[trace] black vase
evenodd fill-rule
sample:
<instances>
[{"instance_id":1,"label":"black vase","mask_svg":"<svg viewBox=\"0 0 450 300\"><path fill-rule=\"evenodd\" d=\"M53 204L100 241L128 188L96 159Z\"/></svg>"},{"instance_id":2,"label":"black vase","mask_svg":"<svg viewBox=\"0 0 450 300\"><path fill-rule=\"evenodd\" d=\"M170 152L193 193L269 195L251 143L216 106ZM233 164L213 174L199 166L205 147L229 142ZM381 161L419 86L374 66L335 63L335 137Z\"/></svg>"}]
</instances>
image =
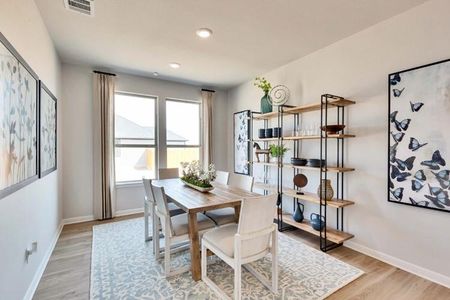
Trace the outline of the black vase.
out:
<instances>
[{"instance_id":1,"label":"black vase","mask_svg":"<svg viewBox=\"0 0 450 300\"><path fill-rule=\"evenodd\" d=\"M258 132L258 137L261 138L265 138L266 137L265 134L265 129L259 129Z\"/></svg>"},{"instance_id":2,"label":"black vase","mask_svg":"<svg viewBox=\"0 0 450 300\"><path fill-rule=\"evenodd\" d=\"M276 127L274 128L273 129L273 137L280 137L281 135L281 129L280 127Z\"/></svg>"},{"instance_id":3,"label":"black vase","mask_svg":"<svg viewBox=\"0 0 450 300\"><path fill-rule=\"evenodd\" d=\"M273 136L273 130L272 128L268 128L266 129L265 130L265 138L272 138Z\"/></svg>"},{"instance_id":4,"label":"black vase","mask_svg":"<svg viewBox=\"0 0 450 300\"><path fill-rule=\"evenodd\" d=\"M297 201L297 205L295 211L293 215L293 219L297 222L302 222L304 219L304 213L303 215L304 209L304 205L302 203L298 202Z\"/></svg>"}]
</instances>

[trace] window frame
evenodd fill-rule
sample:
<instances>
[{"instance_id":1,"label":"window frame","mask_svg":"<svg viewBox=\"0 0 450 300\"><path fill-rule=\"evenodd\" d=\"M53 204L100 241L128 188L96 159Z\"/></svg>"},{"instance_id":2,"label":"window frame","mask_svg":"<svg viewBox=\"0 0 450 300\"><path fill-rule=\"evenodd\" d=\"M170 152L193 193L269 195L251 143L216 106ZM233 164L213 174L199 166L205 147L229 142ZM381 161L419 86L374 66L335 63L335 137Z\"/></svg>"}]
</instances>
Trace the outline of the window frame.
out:
<instances>
[{"instance_id":1,"label":"window frame","mask_svg":"<svg viewBox=\"0 0 450 300\"><path fill-rule=\"evenodd\" d=\"M201 100L180 99L180 98L167 97L166 99L165 97L165 104L166 136L166 140L164 141L166 150L166 157L167 157L169 148L198 148L199 150L199 158L200 164L202 163L203 141L203 137L202 133L203 131L202 112L202 106L203 104ZM182 103L186 103L197 104L199 107L199 141L198 145L169 145L167 142L167 115L168 117L167 102L169 101Z\"/></svg>"},{"instance_id":2,"label":"window frame","mask_svg":"<svg viewBox=\"0 0 450 300\"><path fill-rule=\"evenodd\" d=\"M159 136L158 132L159 128L158 120L159 122L158 113L158 96L146 94L138 93L123 91L119 91L115 90L114 96L119 95L151 99L154 100L154 136L154 144L126 144L122 145L120 144L116 144L115 132L116 128L114 121L114 160L115 156L116 148L144 148L142 149L154 148L155 158L155 180L157 177L157 171L159 167ZM115 186L131 186L141 184L141 180L117 181L116 176L115 177ZM117 113L114 110L114 119ZM114 108L116 104L114 97Z\"/></svg>"}]
</instances>

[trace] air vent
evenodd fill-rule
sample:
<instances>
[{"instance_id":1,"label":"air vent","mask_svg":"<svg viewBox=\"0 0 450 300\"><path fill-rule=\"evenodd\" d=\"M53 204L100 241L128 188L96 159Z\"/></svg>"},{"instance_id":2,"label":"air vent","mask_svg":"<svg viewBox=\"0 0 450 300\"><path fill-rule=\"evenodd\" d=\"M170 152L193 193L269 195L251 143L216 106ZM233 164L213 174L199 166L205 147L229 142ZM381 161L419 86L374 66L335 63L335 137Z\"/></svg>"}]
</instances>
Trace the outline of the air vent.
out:
<instances>
[{"instance_id":1,"label":"air vent","mask_svg":"<svg viewBox=\"0 0 450 300\"><path fill-rule=\"evenodd\" d=\"M94 14L94 9L93 0L64 0L65 5L66 9L80 13L91 16L95 15Z\"/></svg>"}]
</instances>

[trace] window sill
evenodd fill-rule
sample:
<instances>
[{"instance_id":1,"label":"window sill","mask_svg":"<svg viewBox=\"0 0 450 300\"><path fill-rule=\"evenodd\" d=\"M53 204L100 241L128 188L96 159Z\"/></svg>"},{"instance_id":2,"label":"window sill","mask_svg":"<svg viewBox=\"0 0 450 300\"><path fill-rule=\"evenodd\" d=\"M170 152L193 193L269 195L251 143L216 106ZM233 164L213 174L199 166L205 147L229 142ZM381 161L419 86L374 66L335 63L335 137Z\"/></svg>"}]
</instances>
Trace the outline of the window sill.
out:
<instances>
[{"instance_id":1,"label":"window sill","mask_svg":"<svg viewBox=\"0 0 450 300\"><path fill-rule=\"evenodd\" d=\"M143 186L142 181L128 181L126 182L116 182L116 188L120 189L125 188L130 188L141 187Z\"/></svg>"}]
</instances>

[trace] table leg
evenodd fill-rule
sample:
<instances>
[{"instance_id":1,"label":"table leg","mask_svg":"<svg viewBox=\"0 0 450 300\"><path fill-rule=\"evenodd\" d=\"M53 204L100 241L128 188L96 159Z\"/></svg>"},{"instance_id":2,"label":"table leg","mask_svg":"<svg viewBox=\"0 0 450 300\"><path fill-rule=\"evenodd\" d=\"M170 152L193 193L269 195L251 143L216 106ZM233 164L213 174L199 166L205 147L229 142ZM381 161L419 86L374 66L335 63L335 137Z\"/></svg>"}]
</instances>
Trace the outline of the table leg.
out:
<instances>
[{"instance_id":1,"label":"table leg","mask_svg":"<svg viewBox=\"0 0 450 300\"><path fill-rule=\"evenodd\" d=\"M235 222L237 223L239 222L240 214L241 206L240 204L235 206L234 205L235 215Z\"/></svg>"},{"instance_id":2,"label":"table leg","mask_svg":"<svg viewBox=\"0 0 450 300\"><path fill-rule=\"evenodd\" d=\"M201 280L201 269L200 250L200 246L198 230L197 221L197 213L188 213L189 236L191 247L190 246L191 260L191 266L192 278L196 281Z\"/></svg>"}]
</instances>

